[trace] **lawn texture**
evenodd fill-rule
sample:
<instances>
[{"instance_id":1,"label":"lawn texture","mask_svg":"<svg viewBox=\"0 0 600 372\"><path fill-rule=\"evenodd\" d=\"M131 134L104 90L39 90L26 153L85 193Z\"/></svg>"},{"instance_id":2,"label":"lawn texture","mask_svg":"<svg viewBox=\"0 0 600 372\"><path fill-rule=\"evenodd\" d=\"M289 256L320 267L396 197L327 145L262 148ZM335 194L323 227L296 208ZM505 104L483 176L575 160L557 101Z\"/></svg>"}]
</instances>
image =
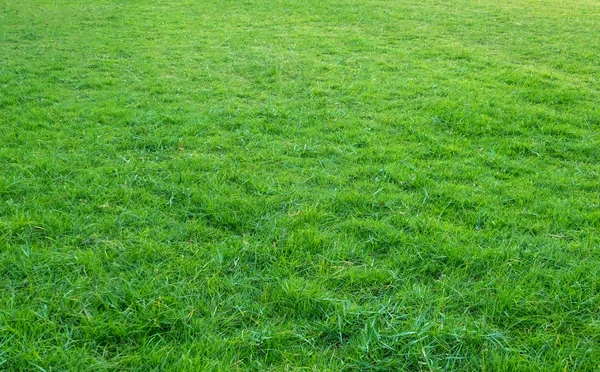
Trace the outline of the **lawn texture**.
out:
<instances>
[{"instance_id":1,"label":"lawn texture","mask_svg":"<svg viewBox=\"0 0 600 372\"><path fill-rule=\"evenodd\" d=\"M49 1L17 0L0 2L0 369L15 371L109 370L412 371L591 371L600 369L600 2L593 0L478 0L136 1L99 0Z\"/></svg>"}]
</instances>

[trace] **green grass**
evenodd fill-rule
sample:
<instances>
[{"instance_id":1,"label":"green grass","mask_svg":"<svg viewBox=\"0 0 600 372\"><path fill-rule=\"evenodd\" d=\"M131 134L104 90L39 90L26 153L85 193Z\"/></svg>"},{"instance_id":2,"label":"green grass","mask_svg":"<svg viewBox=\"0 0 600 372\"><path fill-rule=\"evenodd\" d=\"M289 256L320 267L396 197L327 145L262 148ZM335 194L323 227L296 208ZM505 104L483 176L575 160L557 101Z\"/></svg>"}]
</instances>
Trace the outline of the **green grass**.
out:
<instances>
[{"instance_id":1,"label":"green grass","mask_svg":"<svg viewBox=\"0 0 600 372\"><path fill-rule=\"evenodd\" d=\"M398 371L476 370L489 371L591 371L600 369L600 5L596 0L461 0L155 1L77 0L68 2L18 0L0 3L0 370L231 370Z\"/></svg>"}]
</instances>

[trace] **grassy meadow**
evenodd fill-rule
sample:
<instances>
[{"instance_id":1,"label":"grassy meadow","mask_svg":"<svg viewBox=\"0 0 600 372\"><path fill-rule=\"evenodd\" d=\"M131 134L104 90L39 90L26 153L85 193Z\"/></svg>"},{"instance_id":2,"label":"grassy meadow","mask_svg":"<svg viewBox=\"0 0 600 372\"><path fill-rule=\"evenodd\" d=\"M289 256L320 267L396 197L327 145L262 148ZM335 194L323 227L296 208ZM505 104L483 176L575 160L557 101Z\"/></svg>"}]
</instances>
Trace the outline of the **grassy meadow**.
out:
<instances>
[{"instance_id":1,"label":"grassy meadow","mask_svg":"<svg viewBox=\"0 0 600 372\"><path fill-rule=\"evenodd\" d=\"M600 3L595 0L365 0L65 1L15 0L0 2L0 371L140 370L199 371L600 371Z\"/></svg>"}]
</instances>

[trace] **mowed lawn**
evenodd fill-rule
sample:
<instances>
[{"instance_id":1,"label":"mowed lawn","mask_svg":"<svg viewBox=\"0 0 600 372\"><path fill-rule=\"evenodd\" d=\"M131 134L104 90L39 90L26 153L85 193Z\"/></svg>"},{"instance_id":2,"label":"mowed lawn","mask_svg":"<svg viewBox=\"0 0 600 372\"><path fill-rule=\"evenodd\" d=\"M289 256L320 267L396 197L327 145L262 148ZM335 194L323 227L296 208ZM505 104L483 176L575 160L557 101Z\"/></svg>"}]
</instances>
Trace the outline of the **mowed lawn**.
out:
<instances>
[{"instance_id":1,"label":"mowed lawn","mask_svg":"<svg viewBox=\"0 0 600 372\"><path fill-rule=\"evenodd\" d=\"M62 1L16 0L0 2L0 369L10 371L116 370L391 371L591 371L600 369L600 7L597 0L368 0Z\"/></svg>"}]
</instances>

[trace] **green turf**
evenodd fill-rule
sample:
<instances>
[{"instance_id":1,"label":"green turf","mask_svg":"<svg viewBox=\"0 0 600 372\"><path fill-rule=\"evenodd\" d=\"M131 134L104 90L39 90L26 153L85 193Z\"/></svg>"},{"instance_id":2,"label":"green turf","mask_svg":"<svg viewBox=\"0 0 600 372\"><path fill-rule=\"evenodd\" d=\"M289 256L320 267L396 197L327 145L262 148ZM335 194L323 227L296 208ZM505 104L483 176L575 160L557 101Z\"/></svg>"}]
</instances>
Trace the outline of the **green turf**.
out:
<instances>
[{"instance_id":1,"label":"green turf","mask_svg":"<svg viewBox=\"0 0 600 372\"><path fill-rule=\"evenodd\" d=\"M16 0L0 2L0 370L222 370L407 371L468 370L497 371L600 370L600 3L595 0L372 0L62 1Z\"/></svg>"}]
</instances>

